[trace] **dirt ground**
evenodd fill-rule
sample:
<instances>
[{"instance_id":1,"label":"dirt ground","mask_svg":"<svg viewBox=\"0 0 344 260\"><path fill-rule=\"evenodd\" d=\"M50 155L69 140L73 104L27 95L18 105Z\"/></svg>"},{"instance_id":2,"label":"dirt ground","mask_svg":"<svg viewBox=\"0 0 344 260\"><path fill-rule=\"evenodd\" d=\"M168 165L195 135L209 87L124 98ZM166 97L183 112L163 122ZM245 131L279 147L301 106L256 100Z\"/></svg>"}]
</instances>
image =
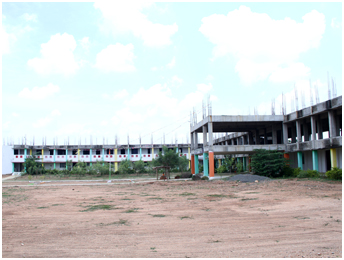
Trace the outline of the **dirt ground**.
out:
<instances>
[{"instance_id":1,"label":"dirt ground","mask_svg":"<svg viewBox=\"0 0 344 260\"><path fill-rule=\"evenodd\" d=\"M263 257L267 258L294 257L342 257L342 183L334 183L293 179L254 183L239 183L221 180L211 181L151 181L145 182L117 181L113 183L99 182L46 182L41 184L15 181L3 181L2 196L2 257L11 258L30 257L99 258L103 257L124 258L130 257L149 258L180 258L189 257L196 258Z\"/></svg>"}]
</instances>

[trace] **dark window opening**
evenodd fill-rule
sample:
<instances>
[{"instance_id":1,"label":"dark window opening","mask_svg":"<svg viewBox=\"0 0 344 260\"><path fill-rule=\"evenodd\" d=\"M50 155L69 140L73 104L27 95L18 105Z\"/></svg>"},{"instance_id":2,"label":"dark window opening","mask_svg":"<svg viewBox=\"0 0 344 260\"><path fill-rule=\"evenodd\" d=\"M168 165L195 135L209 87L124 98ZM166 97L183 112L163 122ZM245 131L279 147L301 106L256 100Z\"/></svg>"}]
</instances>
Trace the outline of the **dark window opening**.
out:
<instances>
[{"instance_id":1,"label":"dark window opening","mask_svg":"<svg viewBox=\"0 0 344 260\"><path fill-rule=\"evenodd\" d=\"M72 149L72 155L77 155L78 154L78 150L74 149L73 151Z\"/></svg>"},{"instance_id":2,"label":"dark window opening","mask_svg":"<svg viewBox=\"0 0 344 260\"><path fill-rule=\"evenodd\" d=\"M125 153L125 149L121 149L121 153L119 154L124 155Z\"/></svg>"},{"instance_id":3,"label":"dark window opening","mask_svg":"<svg viewBox=\"0 0 344 260\"><path fill-rule=\"evenodd\" d=\"M60 168L66 168L66 163L60 163Z\"/></svg>"},{"instance_id":4,"label":"dark window opening","mask_svg":"<svg viewBox=\"0 0 344 260\"><path fill-rule=\"evenodd\" d=\"M101 151L100 150L96 150L96 155L100 155L101 153Z\"/></svg>"},{"instance_id":5,"label":"dark window opening","mask_svg":"<svg viewBox=\"0 0 344 260\"><path fill-rule=\"evenodd\" d=\"M159 148L159 152L162 152L162 148Z\"/></svg>"},{"instance_id":6,"label":"dark window opening","mask_svg":"<svg viewBox=\"0 0 344 260\"><path fill-rule=\"evenodd\" d=\"M183 153L183 151L181 147L179 150L179 153Z\"/></svg>"},{"instance_id":7,"label":"dark window opening","mask_svg":"<svg viewBox=\"0 0 344 260\"><path fill-rule=\"evenodd\" d=\"M131 154L138 154L138 149L132 149Z\"/></svg>"},{"instance_id":8,"label":"dark window opening","mask_svg":"<svg viewBox=\"0 0 344 260\"><path fill-rule=\"evenodd\" d=\"M35 155L42 155L42 150L36 150Z\"/></svg>"},{"instance_id":9,"label":"dark window opening","mask_svg":"<svg viewBox=\"0 0 344 260\"><path fill-rule=\"evenodd\" d=\"M66 150L57 150L57 155L66 155Z\"/></svg>"},{"instance_id":10,"label":"dark window opening","mask_svg":"<svg viewBox=\"0 0 344 260\"><path fill-rule=\"evenodd\" d=\"M14 151L14 155L19 155L18 149L15 149Z\"/></svg>"},{"instance_id":11,"label":"dark window opening","mask_svg":"<svg viewBox=\"0 0 344 260\"><path fill-rule=\"evenodd\" d=\"M83 155L90 155L90 150L89 149L85 149L84 151L83 149Z\"/></svg>"},{"instance_id":12,"label":"dark window opening","mask_svg":"<svg viewBox=\"0 0 344 260\"><path fill-rule=\"evenodd\" d=\"M106 149L106 154L112 154L110 155L114 154L114 150L112 149Z\"/></svg>"},{"instance_id":13,"label":"dark window opening","mask_svg":"<svg viewBox=\"0 0 344 260\"><path fill-rule=\"evenodd\" d=\"M151 149L149 149L151 148L147 149L147 153L150 154L151 154Z\"/></svg>"},{"instance_id":14,"label":"dark window opening","mask_svg":"<svg viewBox=\"0 0 344 260\"><path fill-rule=\"evenodd\" d=\"M52 155L54 155L54 150L49 150L49 154Z\"/></svg>"}]
</instances>

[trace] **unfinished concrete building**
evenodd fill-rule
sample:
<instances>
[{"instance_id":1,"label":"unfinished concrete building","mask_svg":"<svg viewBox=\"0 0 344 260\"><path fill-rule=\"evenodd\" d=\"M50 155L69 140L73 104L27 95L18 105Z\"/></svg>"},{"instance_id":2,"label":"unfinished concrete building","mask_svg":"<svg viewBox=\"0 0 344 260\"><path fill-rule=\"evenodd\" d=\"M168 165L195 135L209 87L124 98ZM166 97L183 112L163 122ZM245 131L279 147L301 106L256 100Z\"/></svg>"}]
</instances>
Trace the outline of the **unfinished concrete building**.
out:
<instances>
[{"instance_id":1,"label":"unfinished concrete building","mask_svg":"<svg viewBox=\"0 0 344 260\"><path fill-rule=\"evenodd\" d=\"M193 174L198 173L199 169L199 161L203 161L204 175L213 177L215 167L221 165L221 161L225 155L233 155L239 159L243 164L244 170L246 170L250 161L250 157L254 152L255 149L277 150L283 152L285 157L290 159L290 166L294 168L317 170L324 173L334 167L342 168L342 95L330 100L284 115L249 115L243 116L235 115L209 115L203 118L200 122L196 122L190 127L191 137L191 169ZM222 138L213 139L214 133L219 133L226 134ZM203 143L199 143L198 134L202 134Z\"/></svg>"}]
</instances>

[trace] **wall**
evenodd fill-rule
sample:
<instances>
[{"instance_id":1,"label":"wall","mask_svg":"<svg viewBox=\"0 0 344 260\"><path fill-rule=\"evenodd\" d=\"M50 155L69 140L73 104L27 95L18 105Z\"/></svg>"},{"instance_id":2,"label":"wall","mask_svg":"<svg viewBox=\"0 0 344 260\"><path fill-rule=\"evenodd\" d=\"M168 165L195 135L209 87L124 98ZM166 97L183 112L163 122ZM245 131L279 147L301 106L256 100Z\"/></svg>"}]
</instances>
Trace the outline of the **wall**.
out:
<instances>
[{"instance_id":1,"label":"wall","mask_svg":"<svg viewBox=\"0 0 344 260\"><path fill-rule=\"evenodd\" d=\"M2 148L2 175L7 174L11 174L12 172L12 165L11 161L13 158L13 151L12 146L7 146L3 145Z\"/></svg>"}]
</instances>

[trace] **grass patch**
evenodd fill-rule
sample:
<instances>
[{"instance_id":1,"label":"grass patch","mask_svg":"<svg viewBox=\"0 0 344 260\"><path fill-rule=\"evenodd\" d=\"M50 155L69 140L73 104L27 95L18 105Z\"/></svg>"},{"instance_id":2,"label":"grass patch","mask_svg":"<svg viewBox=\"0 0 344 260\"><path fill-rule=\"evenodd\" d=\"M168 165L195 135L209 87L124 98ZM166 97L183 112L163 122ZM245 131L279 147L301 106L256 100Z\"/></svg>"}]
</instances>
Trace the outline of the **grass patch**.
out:
<instances>
[{"instance_id":1,"label":"grass patch","mask_svg":"<svg viewBox=\"0 0 344 260\"><path fill-rule=\"evenodd\" d=\"M37 207L37 209L42 209L47 208L49 207L45 207L43 206L41 207Z\"/></svg>"},{"instance_id":2,"label":"grass patch","mask_svg":"<svg viewBox=\"0 0 344 260\"><path fill-rule=\"evenodd\" d=\"M311 219L308 217L293 217L299 220L306 219Z\"/></svg>"},{"instance_id":3,"label":"grass patch","mask_svg":"<svg viewBox=\"0 0 344 260\"><path fill-rule=\"evenodd\" d=\"M87 209L80 211L83 212L91 211L100 210L108 210L117 209L113 207L115 206L109 205L92 205L90 206L86 206Z\"/></svg>"},{"instance_id":4,"label":"grass patch","mask_svg":"<svg viewBox=\"0 0 344 260\"><path fill-rule=\"evenodd\" d=\"M258 200L258 198L245 198L241 199L242 201L251 200Z\"/></svg>"},{"instance_id":5,"label":"grass patch","mask_svg":"<svg viewBox=\"0 0 344 260\"><path fill-rule=\"evenodd\" d=\"M51 206L61 206L65 204L63 204L54 204Z\"/></svg>"},{"instance_id":6,"label":"grass patch","mask_svg":"<svg viewBox=\"0 0 344 260\"><path fill-rule=\"evenodd\" d=\"M123 212L126 213L130 213L137 212L138 208L132 208L134 209L129 209Z\"/></svg>"},{"instance_id":7,"label":"grass patch","mask_svg":"<svg viewBox=\"0 0 344 260\"><path fill-rule=\"evenodd\" d=\"M188 216L184 216L180 218L182 220L187 218L191 219L193 218Z\"/></svg>"},{"instance_id":8,"label":"grass patch","mask_svg":"<svg viewBox=\"0 0 344 260\"><path fill-rule=\"evenodd\" d=\"M117 225L117 226L121 225L125 225L129 226L128 221L129 220L119 219L121 220L110 223L106 224L101 223L98 225L102 226Z\"/></svg>"},{"instance_id":9,"label":"grass patch","mask_svg":"<svg viewBox=\"0 0 344 260\"><path fill-rule=\"evenodd\" d=\"M193 193L184 192L184 193L178 195L181 196L194 196L197 194Z\"/></svg>"},{"instance_id":10,"label":"grass patch","mask_svg":"<svg viewBox=\"0 0 344 260\"><path fill-rule=\"evenodd\" d=\"M123 198L125 199L120 199L123 200L133 200L135 199Z\"/></svg>"},{"instance_id":11,"label":"grass patch","mask_svg":"<svg viewBox=\"0 0 344 260\"><path fill-rule=\"evenodd\" d=\"M164 198L156 197L152 197L154 198L147 198L150 199L162 200Z\"/></svg>"},{"instance_id":12,"label":"grass patch","mask_svg":"<svg viewBox=\"0 0 344 260\"><path fill-rule=\"evenodd\" d=\"M207 197L219 198L223 197L227 197L227 195L219 194L211 194L206 196L209 196Z\"/></svg>"},{"instance_id":13,"label":"grass patch","mask_svg":"<svg viewBox=\"0 0 344 260\"><path fill-rule=\"evenodd\" d=\"M155 217L165 217L167 215L159 214L156 214L151 216Z\"/></svg>"}]
</instances>

